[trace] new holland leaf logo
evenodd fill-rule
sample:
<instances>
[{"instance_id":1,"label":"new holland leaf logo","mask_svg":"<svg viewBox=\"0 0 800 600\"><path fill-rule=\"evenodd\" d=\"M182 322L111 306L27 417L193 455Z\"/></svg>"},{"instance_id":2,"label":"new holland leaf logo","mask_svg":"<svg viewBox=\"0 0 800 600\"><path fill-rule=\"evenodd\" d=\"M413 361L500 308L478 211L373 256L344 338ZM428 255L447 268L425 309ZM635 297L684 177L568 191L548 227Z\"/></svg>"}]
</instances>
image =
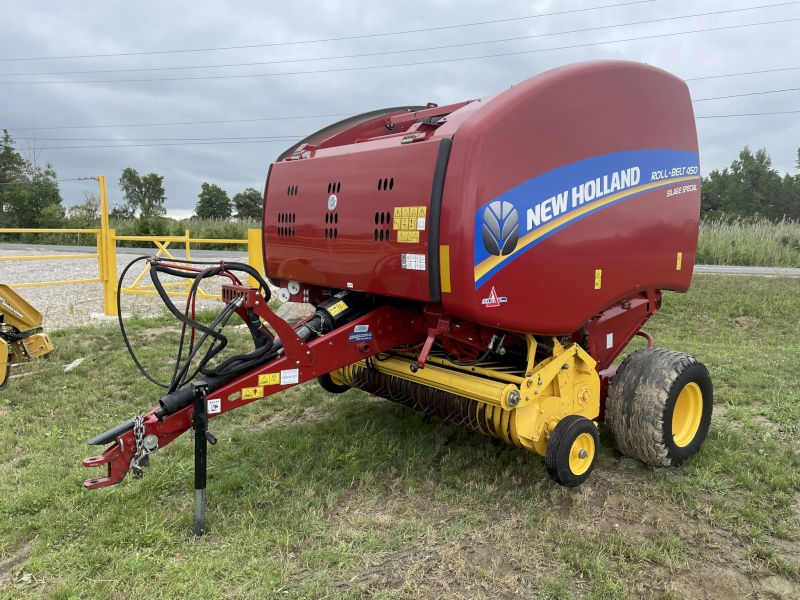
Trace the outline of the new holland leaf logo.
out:
<instances>
[{"instance_id":1,"label":"new holland leaf logo","mask_svg":"<svg viewBox=\"0 0 800 600\"><path fill-rule=\"evenodd\" d=\"M517 211L511 203L504 201L496 200L488 205L484 212L483 235L483 242L486 249L490 254L497 256L504 256L510 254L516 247L519 236L519 221Z\"/></svg>"}]
</instances>

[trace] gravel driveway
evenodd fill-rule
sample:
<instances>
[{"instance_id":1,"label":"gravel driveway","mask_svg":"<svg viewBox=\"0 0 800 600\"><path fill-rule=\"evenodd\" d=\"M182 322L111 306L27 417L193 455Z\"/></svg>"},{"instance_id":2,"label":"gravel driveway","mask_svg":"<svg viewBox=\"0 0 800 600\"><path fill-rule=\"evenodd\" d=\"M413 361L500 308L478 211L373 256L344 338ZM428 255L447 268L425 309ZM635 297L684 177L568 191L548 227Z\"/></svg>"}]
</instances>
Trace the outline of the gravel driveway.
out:
<instances>
[{"instance_id":1,"label":"gravel driveway","mask_svg":"<svg viewBox=\"0 0 800 600\"><path fill-rule=\"evenodd\" d=\"M82 324L108 322L115 324L116 318L103 318L103 304L102 283L48 286L16 289L18 293L43 314L45 329L49 331ZM65 259L53 260L0 261L0 283L11 284L21 283L96 278L98 274L97 259ZM162 314L163 304L159 297L125 293L122 297L123 314L135 314L141 316L154 316ZM54 251L18 250L3 249L0 253L3 257L66 254ZM135 259L137 255L117 253L117 277L126 265ZM222 308L221 301L214 299L198 299L198 308ZM129 285L147 264L142 260L140 265L135 265L126 277L125 286ZM207 293L219 294L221 283L210 282L201 287ZM235 258L225 252L225 261L248 262L245 252ZM151 283L149 276L145 276L140 285L147 285ZM179 281L170 277L162 277L162 282ZM176 305L181 306L184 298L174 298ZM204 256L200 260L211 261L219 258ZM152 255L149 250L142 255Z\"/></svg>"}]
</instances>

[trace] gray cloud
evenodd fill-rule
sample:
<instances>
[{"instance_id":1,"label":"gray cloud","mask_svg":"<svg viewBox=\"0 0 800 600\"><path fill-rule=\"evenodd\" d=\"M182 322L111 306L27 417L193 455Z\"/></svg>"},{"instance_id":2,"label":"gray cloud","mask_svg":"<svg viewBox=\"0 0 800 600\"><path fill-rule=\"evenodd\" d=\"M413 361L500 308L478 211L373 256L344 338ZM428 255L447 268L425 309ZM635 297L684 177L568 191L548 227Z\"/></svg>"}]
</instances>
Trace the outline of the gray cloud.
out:
<instances>
[{"instance_id":1,"label":"gray cloud","mask_svg":"<svg viewBox=\"0 0 800 600\"><path fill-rule=\"evenodd\" d=\"M444 104L486 95L553 67L578 61L610 58L643 61L687 78L800 65L800 21L778 24L464 61L348 71L338 69L449 59L614 40L689 30L800 17L800 4L766 9L459 48L403 53L399 50L522 36L761 5L757 2L709 0L702 2L660 0L601 10L429 32L322 43L206 52L0 63L0 72L21 75L0 77L0 81L159 78L327 70L316 74L208 80L32 85L0 85L0 128L9 128L21 147L35 134L39 146L107 145L115 142L48 141L44 138L107 138L112 139L280 136L300 137L337 119L329 118L241 123L81 129L47 129L43 127L223 120L359 112L385 106L434 102ZM94 1L69 4L47 0L29 4L4 0L0 6L0 58L133 52L275 43L442 26L612 4L623 0L582 0L509 3L447 0L394 3L328 1L284 3L151 2L117 3ZM41 157L53 163L61 179L107 174L111 203L121 201L116 181L125 166L165 175L169 211L192 211L203 180L219 184L232 195L248 187L262 188L269 162L291 142L274 140L266 143L44 150ZM800 135L800 114L698 120L703 172L727 166L745 144L768 149L778 170L793 172ZM799 70L690 82L693 97L699 98L800 86ZM696 115L798 110L800 91L697 103ZM215 69L87 75L23 75L27 73L112 69L135 69L291 60L386 51L384 56ZM79 201L90 182L64 182L61 187L67 204Z\"/></svg>"}]
</instances>

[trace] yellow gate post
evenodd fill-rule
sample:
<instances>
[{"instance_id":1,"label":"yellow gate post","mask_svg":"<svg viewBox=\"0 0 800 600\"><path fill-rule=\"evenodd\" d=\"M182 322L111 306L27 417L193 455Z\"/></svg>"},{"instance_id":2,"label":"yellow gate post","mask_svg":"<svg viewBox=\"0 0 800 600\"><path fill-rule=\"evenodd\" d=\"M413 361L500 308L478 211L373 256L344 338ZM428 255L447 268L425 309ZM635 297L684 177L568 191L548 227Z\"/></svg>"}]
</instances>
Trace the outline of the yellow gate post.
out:
<instances>
[{"instance_id":1,"label":"yellow gate post","mask_svg":"<svg viewBox=\"0 0 800 600\"><path fill-rule=\"evenodd\" d=\"M115 229L108 229L106 238L105 251L106 278L104 281L104 296L105 314L108 316L118 316L116 296L117 290L117 272L116 233Z\"/></svg>"},{"instance_id":2,"label":"yellow gate post","mask_svg":"<svg viewBox=\"0 0 800 600\"><path fill-rule=\"evenodd\" d=\"M93 177L99 184L101 228L98 238L99 270L103 285L104 311L107 316L117 316L117 310L115 294L116 278L116 242L113 238L114 234L109 225L107 188L106 176Z\"/></svg>"},{"instance_id":3,"label":"yellow gate post","mask_svg":"<svg viewBox=\"0 0 800 600\"><path fill-rule=\"evenodd\" d=\"M259 273L264 274L263 247L263 234L261 229L248 229L248 261L249 265L256 269ZM258 282L251 276L249 280L250 287L259 287Z\"/></svg>"}]
</instances>

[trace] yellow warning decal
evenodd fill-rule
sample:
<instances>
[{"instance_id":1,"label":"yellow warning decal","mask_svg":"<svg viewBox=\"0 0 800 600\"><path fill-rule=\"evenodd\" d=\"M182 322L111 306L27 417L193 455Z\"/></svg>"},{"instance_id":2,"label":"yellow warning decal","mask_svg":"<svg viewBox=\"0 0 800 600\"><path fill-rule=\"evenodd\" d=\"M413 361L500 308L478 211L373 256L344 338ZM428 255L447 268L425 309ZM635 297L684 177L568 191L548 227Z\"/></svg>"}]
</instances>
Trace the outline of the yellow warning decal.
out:
<instances>
[{"instance_id":1,"label":"yellow warning decal","mask_svg":"<svg viewBox=\"0 0 800 600\"><path fill-rule=\"evenodd\" d=\"M409 206L405 207L394 207L393 229L403 231L422 231L426 229L426 221L427 207L423 206Z\"/></svg>"},{"instance_id":2,"label":"yellow warning decal","mask_svg":"<svg viewBox=\"0 0 800 600\"><path fill-rule=\"evenodd\" d=\"M603 271L599 269L595 271L595 282L594 289L597 290L601 289L602 272Z\"/></svg>"},{"instance_id":3,"label":"yellow warning decal","mask_svg":"<svg viewBox=\"0 0 800 600\"><path fill-rule=\"evenodd\" d=\"M335 316L346 310L347 310L348 306L341 300L328 308L327 307L327 311L331 316Z\"/></svg>"},{"instance_id":4,"label":"yellow warning decal","mask_svg":"<svg viewBox=\"0 0 800 600\"><path fill-rule=\"evenodd\" d=\"M403 243L419 243L419 231L398 231L397 237L397 241Z\"/></svg>"},{"instance_id":5,"label":"yellow warning decal","mask_svg":"<svg viewBox=\"0 0 800 600\"><path fill-rule=\"evenodd\" d=\"M276 385L280 384L280 373L271 373L269 374L265 374L259 375L258 380L258 385L261 386Z\"/></svg>"},{"instance_id":6,"label":"yellow warning decal","mask_svg":"<svg viewBox=\"0 0 800 600\"><path fill-rule=\"evenodd\" d=\"M682 266L682 252L678 252L677 255L677 261L676 270L680 271Z\"/></svg>"},{"instance_id":7,"label":"yellow warning decal","mask_svg":"<svg viewBox=\"0 0 800 600\"><path fill-rule=\"evenodd\" d=\"M242 388L242 399L255 399L264 397L264 391L263 387L252 387L248 388Z\"/></svg>"}]
</instances>

